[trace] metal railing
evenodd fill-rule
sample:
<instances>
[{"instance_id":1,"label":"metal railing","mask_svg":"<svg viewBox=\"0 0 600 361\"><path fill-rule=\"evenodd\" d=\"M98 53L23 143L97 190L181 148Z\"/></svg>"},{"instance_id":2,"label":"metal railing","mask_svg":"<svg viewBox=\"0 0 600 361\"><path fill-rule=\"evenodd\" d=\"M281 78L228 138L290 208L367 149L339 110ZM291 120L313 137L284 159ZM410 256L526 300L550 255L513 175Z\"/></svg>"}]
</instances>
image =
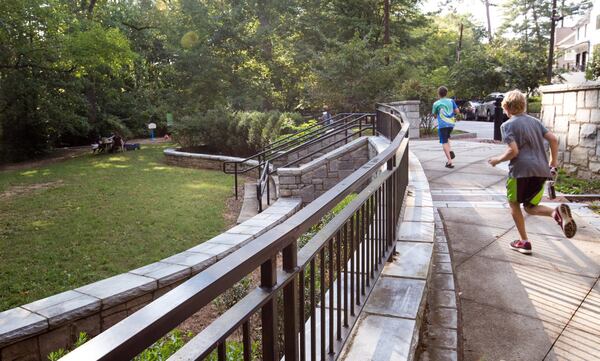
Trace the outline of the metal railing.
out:
<instances>
[{"instance_id":1,"label":"metal railing","mask_svg":"<svg viewBox=\"0 0 600 361\"><path fill-rule=\"evenodd\" d=\"M306 129L269 144L265 149L255 155L239 161L229 161L223 163L223 172L227 174L234 174L235 197L238 198L238 175L258 169L259 177L257 184L257 194L259 213L263 210L262 195L266 191L263 187L266 183L267 191L267 200L270 200L270 180L261 183L264 169L268 169L266 175L268 179L277 169L273 161L286 157L290 154L337 136L344 133L344 138L326 144L310 152L305 155L287 163L281 167L289 167L313 156L318 153L339 143L344 142L357 135L361 137L366 129L374 129L374 115L370 113L343 113L335 116L329 124L318 123ZM356 133L350 131L357 127L359 128ZM264 167L268 161L272 167Z\"/></svg>"},{"instance_id":2,"label":"metal railing","mask_svg":"<svg viewBox=\"0 0 600 361\"><path fill-rule=\"evenodd\" d=\"M285 360L329 360L337 358L385 262L393 252L398 224L408 179L408 124L383 105L377 111L377 129L392 140L391 145L352 174L287 220L185 282L70 353L62 360L129 360L254 271L260 267L260 285L209 325L172 356L169 360L203 360L215 351L218 360L227 360L227 342L236 342L241 346L244 360L252 360L252 345L259 343L260 359L267 361ZM299 250L297 239L318 222L348 195L359 191L358 195ZM280 323L280 305L283 318ZM366 188L359 190L367 182Z\"/></svg>"},{"instance_id":3,"label":"metal railing","mask_svg":"<svg viewBox=\"0 0 600 361\"><path fill-rule=\"evenodd\" d=\"M258 180L256 185L257 189L256 191L259 208L259 213L263 211L263 207L262 200L266 189L267 195L267 205L270 205L270 181L271 183L270 170L271 164L268 160L264 163L264 167L261 172L259 167L260 176Z\"/></svg>"}]
</instances>

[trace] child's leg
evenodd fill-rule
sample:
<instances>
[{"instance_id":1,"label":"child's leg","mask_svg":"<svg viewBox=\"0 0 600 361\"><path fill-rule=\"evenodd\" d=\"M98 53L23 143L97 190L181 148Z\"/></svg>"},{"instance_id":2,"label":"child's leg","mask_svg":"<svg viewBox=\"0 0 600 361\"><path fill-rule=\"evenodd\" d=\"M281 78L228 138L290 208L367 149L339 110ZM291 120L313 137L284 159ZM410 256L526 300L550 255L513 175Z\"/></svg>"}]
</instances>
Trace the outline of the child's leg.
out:
<instances>
[{"instance_id":1,"label":"child's leg","mask_svg":"<svg viewBox=\"0 0 600 361\"><path fill-rule=\"evenodd\" d=\"M520 236L521 240L528 240L528 237L526 232L525 223L523 215L521 211L520 204L516 202L509 202L509 203L511 210L511 214L515 224Z\"/></svg>"},{"instance_id":2,"label":"child's leg","mask_svg":"<svg viewBox=\"0 0 600 361\"><path fill-rule=\"evenodd\" d=\"M447 142L442 144L443 150L447 158L448 162L449 163L451 164L452 163L451 154L450 155L451 148L449 142Z\"/></svg>"},{"instance_id":3,"label":"child's leg","mask_svg":"<svg viewBox=\"0 0 600 361\"><path fill-rule=\"evenodd\" d=\"M552 217L553 215L554 209L551 208L546 206L538 205L526 205L524 208L527 213L531 215L538 216L543 216Z\"/></svg>"}]
</instances>

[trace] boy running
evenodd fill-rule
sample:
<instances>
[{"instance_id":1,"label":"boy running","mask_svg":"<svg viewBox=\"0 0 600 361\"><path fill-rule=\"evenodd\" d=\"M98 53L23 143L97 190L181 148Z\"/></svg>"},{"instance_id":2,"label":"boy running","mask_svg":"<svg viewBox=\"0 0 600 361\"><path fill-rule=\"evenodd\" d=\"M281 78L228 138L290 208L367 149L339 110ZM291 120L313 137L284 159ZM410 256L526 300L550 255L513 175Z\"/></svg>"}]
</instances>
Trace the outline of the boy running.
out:
<instances>
[{"instance_id":1,"label":"boy running","mask_svg":"<svg viewBox=\"0 0 600 361\"><path fill-rule=\"evenodd\" d=\"M575 235L577 227L573 219L568 205L562 204L554 209L539 205L544 192L544 182L552 175L549 166L553 168L557 167L558 139L554 134L545 128L538 119L525 114L526 100L525 95L516 89L507 93L502 102L502 107L510 119L501 125L502 140L507 146L506 151L501 155L488 160L489 164L494 166L501 162L510 160L509 167L509 177L506 184L507 188L507 194L512 216L521 239L510 243L510 248L524 254L532 254L532 247L526 232L524 219L520 206L521 202L526 212L531 215L553 217L561 227L566 237L570 238ZM544 144L544 139L548 141L550 146L550 162L548 162Z\"/></svg>"},{"instance_id":2,"label":"boy running","mask_svg":"<svg viewBox=\"0 0 600 361\"><path fill-rule=\"evenodd\" d=\"M460 114L458 107L453 99L446 98L448 91L446 87L442 86L438 88L438 95L440 99L433 104L432 115L437 116L439 141L442 145L447 161L445 167L450 168L454 168L452 161L455 157L455 155L451 148L449 141L450 135L454 127L456 121L455 118L455 114Z\"/></svg>"}]
</instances>

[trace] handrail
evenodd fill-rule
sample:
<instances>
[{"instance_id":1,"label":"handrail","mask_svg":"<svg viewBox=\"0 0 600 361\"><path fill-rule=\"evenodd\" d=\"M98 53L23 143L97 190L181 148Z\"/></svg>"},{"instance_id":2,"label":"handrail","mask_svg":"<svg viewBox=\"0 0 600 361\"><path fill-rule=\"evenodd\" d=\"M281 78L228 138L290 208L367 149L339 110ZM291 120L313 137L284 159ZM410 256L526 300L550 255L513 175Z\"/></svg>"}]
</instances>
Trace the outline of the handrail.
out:
<instances>
[{"instance_id":1,"label":"handrail","mask_svg":"<svg viewBox=\"0 0 600 361\"><path fill-rule=\"evenodd\" d=\"M271 161L278 159L292 152L331 137L352 128L358 120L359 125L362 120L369 116L371 114L364 114L357 118L351 120L350 122L343 124L343 127L328 129L323 128L322 134L305 142L302 142L303 138L298 138L297 144L291 144L295 147L286 150L282 153L281 153L267 159ZM251 159L246 159L239 161L231 161L223 162L223 171L227 174L242 174L263 166L264 163L260 163L256 165L251 166L240 169L239 165L242 164ZM237 169L233 172L227 171L226 166L230 164L237 165Z\"/></svg>"},{"instance_id":2,"label":"handrail","mask_svg":"<svg viewBox=\"0 0 600 361\"><path fill-rule=\"evenodd\" d=\"M257 195L257 199L259 207L259 213L263 211L262 199L266 188L267 193L267 205L270 205L270 185L269 187L270 179L270 161L267 160L265 163L264 168L261 173L256 185L257 189L256 193Z\"/></svg>"},{"instance_id":3,"label":"handrail","mask_svg":"<svg viewBox=\"0 0 600 361\"><path fill-rule=\"evenodd\" d=\"M332 123L325 125L321 128L314 129L309 132L306 129L290 135L287 138L293 137L299 134L304 133L300 136L292 139L283 144L281 144L273 148L267 148L262 151L242 160L236 161L228 161L223 163L223 171L227 174L233 174L225 168L227 165L236 163L239 165L243 164L251 160L255 160L255 158L259 158L270 152L274 152L280 150L286 146L291 146L301 144L305 138L308 138L316 134L323 133L331 128L335 128L347 119L356 116L360 116L369 115L369 113L352 113L340 119L339 119ZM312 126L308 129L323 125L321 122Z\"/></svg>"},{"instance_id":4,"label":"handrail","mask_svg":"<svg viewBox=\"0 0 600 361\"><path fill-rule=\"evenodd\" d=\"M296 266L292 269L278 271L277 276L277 282L271 289L256 288L197 335L173 355L168 361L201 360L208 356L219 344L224 342L233 332L241 326L279 291L285 290L298 274L303 272L311 266L316 254L323 251L328 241L337 236L346 224L347 220L357 213L377 192L383 184L393 176L400 164L394 169L385 171L364 190L321 230L298 252ZM389 247L386 252L382 251L373 256L378 256L384 261L388 259L393 248ZM398 152L407 157L408 139L405 138L402 143ZM347 323L347 325L355 322L360 312L356 312L355 315L345 315L353 321ZM340 351L343 345L338 345ZM397 204L398 214L400 209Z\"/></svg>"},{"instance_id":5,"label":"handrail","mask_svg":"<svg viewBox=\"0 0 600 361\"><path fill-rule=\"evenodd\" d=\"M279 272L280 278L285 277L285 273L295 272L298 267L298 255L295 251L297 238L315 224L336 205L366 182L386 163L388 171L396 170L396 159L398 153L402 160L407 159L408 122L383 110L378 110L377 119L379 123L379 115L388 117L397 125L378 128L383 131L389 130L388 136L393 139L388 147L349 176L292 216L285 222L268 231L136 312L65 356L64 361L130 359L136 355L253 271L260 266L262 292L271 292L277 287L276 254L283 249L283 263L284 271ZM373 213L365 213L365 207L361 206L361 215L370 214L377 219L381 219L382 211L386 213L385 231L391 241L396 228L391 225L393 215L400 211L398 201L392 197L396 184L389 181L394 173L384 172L388 180L382 190L383 196L389 193L386 201L380 203L381 209ZM273 306L273 298L263 304L263 320L276 328L276 310ZM284 303L289 301L297 295L286 288L284 292ZM269 347L276 347L274 339L265 339L270 334L263 334L263 341ZM275 360L275 348L262 354L270 355L264 360ZM219 360L226 349L219 345ZM297 337L292 333L295 337L288 338L293 345L295 339L297 353ZM263 332L274 332L266 327L262 327ZM286 340L291 329L286 328ZM319 259L324 260L323 248ZM324 279L324 270L321 266L321 275ZM286 310L286 319L291 317ZM286 355L289 355L286 342ZM316 267L310 267L313 273ZM363 296L365 291L363 284Z\"/></svg>"}]
</instances>

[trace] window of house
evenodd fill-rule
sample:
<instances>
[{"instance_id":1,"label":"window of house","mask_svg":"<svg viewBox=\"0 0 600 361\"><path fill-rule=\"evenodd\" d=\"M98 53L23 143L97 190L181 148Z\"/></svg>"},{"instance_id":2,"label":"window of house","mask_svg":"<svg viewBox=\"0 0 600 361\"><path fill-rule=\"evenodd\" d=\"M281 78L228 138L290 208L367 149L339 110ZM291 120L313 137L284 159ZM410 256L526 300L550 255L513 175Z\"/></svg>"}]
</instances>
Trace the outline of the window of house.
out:
<instances>
[{"instance_id":1,"label":"window of house","mask_svg":"<svg viewBox=\"0 0 600 361\"><path fill-rule=\"evenodd\" d=\"M581 54L579 53L577 53L575 58L575 62L576 66L579 66L581 58Z\"/></svg>"},{"instance_id":2,"label":"window of house","mask_svg":"<svg viewBox=\"0 0 600 361\"><path fill-rule=\"evenodd\" d=\"M583 52L581 55L581 66L584 70L586 65L587 59L588 52L587 54L587 52Z\"/></svg>"}]
</instances>

